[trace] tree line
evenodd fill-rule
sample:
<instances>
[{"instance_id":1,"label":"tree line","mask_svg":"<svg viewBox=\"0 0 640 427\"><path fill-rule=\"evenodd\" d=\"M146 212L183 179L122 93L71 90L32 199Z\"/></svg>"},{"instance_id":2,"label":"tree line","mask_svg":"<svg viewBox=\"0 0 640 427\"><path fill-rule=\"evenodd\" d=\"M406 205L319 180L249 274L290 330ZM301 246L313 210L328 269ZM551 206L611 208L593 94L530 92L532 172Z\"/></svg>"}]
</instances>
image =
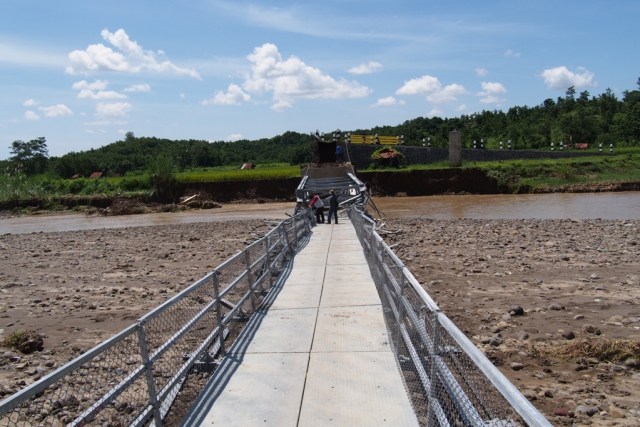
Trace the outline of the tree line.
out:
<instances>
[{"instance_id":1,"label":"tree line","mask_svg":"<svg viewBox=\"0 0 640 427\"><path fill-rule=\"evenodd\" d=\"M418 117L395 126L380 126L369 129L355 129L349 132L356 134L403 135L405 145L446 146L449 132L453 130L462 131L463 146L472 147L474 141L483 143L486 148L497 148L499 143L509 141L514 149L547 149L551 143L571 145L577 143L640 146L640 77L637 82L639 90L625 91L621 100L609 89L597 96L591 96L587 90L579 93L571 86L561 98L545 100L538 106L514 106L505 111L486 111L452 118ZM41 137L28 141L14 141L11 146L11 157L0 165L3 170L30 175L48 173L64 178L87 176L96 170L111 175L123 175L130 172L144 170L158 157L169 157L177 170L228 165L239 165L246 162L303 164L311 161L316 135L289 132L270 138L229 142L213 142L202 140L173 140L154 137L137 137L129 131L123 139L97 149L69 153L59 157L49 157L45 138ZM335 139L335 132L329 132L324 139ZM342 130L340 140L347 140L347 131Z\"/></svg>"}]
</instances>

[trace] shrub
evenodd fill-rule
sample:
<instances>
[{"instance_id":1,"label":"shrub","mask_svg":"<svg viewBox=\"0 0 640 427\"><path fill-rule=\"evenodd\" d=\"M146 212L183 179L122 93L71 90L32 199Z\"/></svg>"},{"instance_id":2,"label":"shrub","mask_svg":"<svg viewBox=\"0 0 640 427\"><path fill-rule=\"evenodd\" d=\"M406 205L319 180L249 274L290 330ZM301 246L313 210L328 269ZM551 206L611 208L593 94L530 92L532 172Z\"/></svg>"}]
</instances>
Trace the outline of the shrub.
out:
<instances>
[{"instance_id":1,"label":"shrub","mask_svg":"<svg viewBox=\"0 0 640 427\"><path fill-rule=\"evenodd\" d=\"M177 199L177 180L175 176L171 159L167 156L161 156L149 163L149 174L151 185L150 199L164 203L174 203Z\"/></svg>"},{"instance_id":2,"label":"shrub","mask_svg":"<svg viewBox=\"0 0 640 427\"><path fill-rule=\"evenodd\" d=\"M14 332L4 339L3 343L5 346L13 348L25 354L30 354L36 351L42 351L44 347L44 343L43 336L32 330L25 330L23 331L16 331Z\"/></svg>"}]
</instances>

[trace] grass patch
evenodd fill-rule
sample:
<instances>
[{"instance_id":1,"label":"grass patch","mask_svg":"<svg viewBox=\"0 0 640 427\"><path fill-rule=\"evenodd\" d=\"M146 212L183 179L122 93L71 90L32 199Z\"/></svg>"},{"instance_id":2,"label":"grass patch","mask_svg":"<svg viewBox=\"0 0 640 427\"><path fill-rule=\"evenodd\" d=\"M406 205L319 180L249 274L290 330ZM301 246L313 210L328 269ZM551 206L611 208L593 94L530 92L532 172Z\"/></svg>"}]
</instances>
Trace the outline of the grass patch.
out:
<instances>
[{"instance_id":1,"label":"grass patch","mask_svg":"<svg viewBox=\"0 0 640 427\"><path fill-rule=\"evenodd\" d=\"M640 341L624 340L616 340L598 339L600 340L581 341L570 344L559 352L563 357L571 359L586 358L595 358L602 362L622 362L631 358L640 359Z\"/></svg>"},{"instance_id":2,"label":"grass patch","mask_svg":"<svg viewBox=\"0 0 640 427\"><path fill-rule=\"evenodd\" d=\"M550 188L573 184L612 183L617 182L640 182L640 155L637 151L609 156L600 156L573 158L537 160L533 159L493 162L475 162L464 167L476 167L484 170L487 175L495 178L504 190L510 192L518 192L520 188L527 187L531 191L537 188Z\"/></svg>"},{"instance_id":3,"label":"grass patch","mask_svg":"<svg viewBox=\"0 0 640 427\"><path fill-rule=\"evenodd\" d=\"M300 177L300 166L278 165L258 165L255 169L241 170L236 167L232 168L217 168L199 171L189 171L176 173L176 177L179 182L186 183L211 182L239 181L252 180L261 180L284 179Z\"/></svg>"},{"instance_id":4,"label":"grass patch","mask_svg":"<svg viewBox=\"0 0 640 427\"><path fill-rule=\"evenodd\" d=\"M15 331L5 338L2 342L3 346L15 349L25 354L30 354L36 351L43 351L43 337L34 330L21 330Z\"/></svg>"}]
</instances>

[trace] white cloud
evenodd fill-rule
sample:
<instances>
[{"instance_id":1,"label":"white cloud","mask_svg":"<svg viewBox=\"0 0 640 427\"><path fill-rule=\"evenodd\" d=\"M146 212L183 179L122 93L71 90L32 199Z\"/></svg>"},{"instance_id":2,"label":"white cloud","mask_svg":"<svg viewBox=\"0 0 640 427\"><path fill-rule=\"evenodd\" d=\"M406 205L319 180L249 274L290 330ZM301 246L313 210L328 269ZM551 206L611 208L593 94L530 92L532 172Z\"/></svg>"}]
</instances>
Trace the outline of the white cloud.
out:
<instances>
[{"instance_id":1,"label":"white cloud","mask_svg":"<svg viewBox=\"0 0 640 427\"><path fill-rule=\"evenodd\" d=\"M28 99L23 102L23 106L27 107L31 107L36 106L40 103L37 101L32 99Z\"/></svg>"},{"instance_id":2,"label":"white cloud","mask_svg":"<svg viewBox=\"0 0 640 427\"><path fill-rule=\"evenodd\" d=\"M481 97L480 102L487 104L500 104L506 101L501 95L508 93L506 89L501 83L495 82L482 82L481 84L482 90L477 95Z\"/></svg>"},{"instance_id":3,"label":"white cloud","mask_svg":"<svg viewBox=\"0 0 640 427\"><path fill-rule=\"evenodd\" d=\"M242 88L235 84L230 84L226 93L219 90L212 99L205 100L201 103L204 105L239 105L250 100L251 98L249 94L242 90Z\"/></svg>"},{"instance_id":4,"label":"white cloud","mask_svg":"<svg viewBox=\"0 0 640 427\"><path fill-rule=\"evenodd\" d=\"M466 89L462 85L455 83L443 87L438 78L427 75L406 81L402 87L396 91L396 94L401 95L414 95L427 94L427 100L434 104L441 104L454 101L458 98L456 97L467 93Z\"/></svg>"},{"instance_id":5,"label":"white cloud","mask_svg":"<svg viewBox=\"0 0 640 427\"><path fill-rule=\"evenodd\" d=\"M127 98L127 96L114 91L102 91L94 92L87 89L80 91L77 97L81 99L92 99L96 100L113 99L122 99Z\"/></svg>"},{"instance_id":6,"label":"white cloud","mask_svg":"<svg viewBox=\"0 0 640 427\"><path fill-rule=\"evenodd\" d=\"M457 100L457 96L462 95L467 93L466 89L462 85L454 83L446 86L440 90L436 91L432 93L427 96L428 101L435 104L441 104L455 101Z\"/></svg>"},{"instance_id":7,"label":"white cloud","mask_svg":"<svg viewBox=\"0 0 640 427\"><path fill-rule=\"evenodd\" d=\"M128 36L124 29L118 29L114 34L105 29L101 33L102 38L113 46L116 50L102 44L91 44L84 50L73 50L68 56L71 63L65 70L68 74L77 75L86 75L94 72L109 71L132 73L137 73L145 71L183 75L199 79L201 78L196 70L179 67L164 58L164 52L160 51L156 52L145 50Z\"/></svg>"},{"instance_id":8,"label":"white cloud","mask_svg":"<svg viewBox=\"0 0 640 427\"><path fill-rule=\"evenodd\" d=\"M85 80L80 80L82 81L75 82L72 86L73 89L78 90L89 90L93 91L102 90L106 89L108 86L108 82L103 80L96 80L92 82L88 82Z\"/></svg>"},{"instance_id":9,"label":"white cloud","mask_svg":"<svg viewBox=\"0 0 640 427\"><path fill-rule=\"evenodd\" d=\"M396 91L396 94L401 95L413 95L431 93L437 91L441 89L441 84L437 78L429 75L427 75L417 78L406 81L402 87Z\"/></svg>"},{"instance_id":10,"label":"white cloud","mask_svg":"<svg viewBox=\"0 0 640 427\"><path fill-rule=\"evenodd\" d=\"M397 105L403 105L406 103L405 102L401 100L397 100L395 97L391 96L387 97L386 97L378 99L375 104L372 105L375 107L389 107Z\"/></svg>"},{"instance_id":11,"label":"white cloud","mask_svg":"<svg viewBox=\"0 0 640 427\"><path fill-rule=\"evenodd\" d=\"M511 58L518 58L522 55L521 54L520 52L517 52L511 49L507 49L504 54L504 56Z\"/></svg>"},{"instance_id":12,"label":"white cloud","mask_svg":"<svg viewBox=\"0 0 640 427\"><path fill-rule=\"evenodd\" d=\"M35 112L31 110L29 110L24 113L24 115L25 119L33 121L38 120L40 120L40 116Z\"/></svg>"},{"instance_id":13,"label":"white cloud","mask_svg":"<svg viewBox=\"0 0 640 427\"><path fill-rule=\"evenodd\" d=\"M72 84L73 89L79 90L77 97L81 99L92 99L96 100L113 99L123 99L128 97L126 95L113 91L107 91L108 81L98 80L93 82L89 82L82 80Z\"/></svg>"},{"instance_id":14,"label":"white cloud","mask_svg":"<svg viewBox=\"0 0 640 427\"><path fill-rule=\"evenodd\" d=\"M226 139L226 141L233 142L238 141L244 139L243 135L241 134L230 134Z\"/></svg>"},{"instance_id":15,"label":"white cloud","mask_svg":"<svg viewBox=\"0 0 640 427\"><path fill-rule=\"evenodd\" d=\"M124 117L131 109L131 104L124 102L118 103L98 103L96 106L96 113L99 117L110 118Z\"/></svg>"},{"instance_id":16,"label":"white cloud","mask_svg":"<svg viewBox=\"0 0 640 427\"><path fill-rule=\"evenodd\" d=\"M427 117L442 117L444 113L443 112L441 109L437 108L433 108L427 113Z\"/></svg>"},{"instance_id":17,"label":"white cloud","mask_svg":"<svg viewBox=\"0 0 640 427\"><path fill-rule=\"evenodd\" d=\"M50 106L42 107L37 108L43 112L46 117L58 117L62 116L73 115L73 113L68 107L63 104L58 104Z\"/></svg>"},{"instance_id":18,"label":"white cloud","mask_svg":"<svg viewBox=\"0 0 640 427\"><path fill-rule=\"evenodd\" d=\"M132 85L124 89L125 92L150 92L152 87L148 84L144 83L145 84L140 84Z\"/></svg>"},{"instance_id":19,"label":"white cloud","mask_svg":"<svg viewBox=\"0 0 640 427\"><path fill-rule=\"evenodd\" d=\"M487 74L488 76L488 70L484 68L480 67L479 67L475 69L475 71L476 75L480 77L485 77Z\"/></svg>"},{"instance_id":20,"label":"white cloud","mask_svg":"<svg viewBox=\"0 0 640 427\"><path fill-rule=\"evenodd\" d=\"M307 65L294 55L284 61L275 44L266 43L254 49L247 58L252 64L251 71L241 86L231 84L227 93L219 92L210 100L203 101L203 104L240 102L247 99L241 94L252 95L260 95L271 92L273 102L271 108L275 110L281 110L292 107L297 99L333 99L356 98L364 97L370 95L371 89L356 82L335 79L316 68Z\"/></svg>"},{"instance_id":21,"label":"white cloud","mask_svg":"<svg viewBox=\"0 0 640 427\"><path fill-rule=\"evenodd\" d=\"M594 74L583 67L579 67L575 73L571 71L565 66L561 66L550 69L547 69L542 72L541 76L544 80L546 85L550 88L562 90L566 89L572 86L576 88L587 87L592 87L597 85Z\"/></svg>"},{"instance_id":22,"label":"white cloud","mask_svg":"<svg viewBox=\"0 0 640 427\"><path fill-rule=\"evenodd\" d=\"M378 71L382 68L382 64L378 62L374 61L370 61L365 64L361 64L355 67L349 68L348 72L352 74L357 75L371 74Z\"/></svg>"}]
</instances>

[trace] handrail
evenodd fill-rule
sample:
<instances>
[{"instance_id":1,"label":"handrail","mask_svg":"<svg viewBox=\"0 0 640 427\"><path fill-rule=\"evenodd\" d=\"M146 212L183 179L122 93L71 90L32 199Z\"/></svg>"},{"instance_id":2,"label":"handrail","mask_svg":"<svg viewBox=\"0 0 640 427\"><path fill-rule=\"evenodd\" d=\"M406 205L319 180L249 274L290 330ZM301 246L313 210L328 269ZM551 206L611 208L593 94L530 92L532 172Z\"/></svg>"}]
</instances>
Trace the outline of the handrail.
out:
<instances>
[{"instance_id":1,"label":"handrail","mask_svg":"<svg viewBox=\"0 0 640 427\"><path fill-rule=\"evenodd\" d=\"M426 425L469 425L473 426L506 425L552 426L548 421L455 325L440 309L399 258L376 232L375 222L367 215L362 206L352 205L347 211L365 252L374 281L381 299L392 346L419 420L426 420Z\"/></svg>"},{"instance_id":2,"label":"handrail","mask_svg":"<svg viewBox=\"0 0 640 427\"><path fill-rule=\"evenodd\" d=\"M208 363L224 351L226 335L236 337L243 328L247 318L262 307L280 276L286 272L292 258L308 238L315 221L310 209L301 209L296 215L281 222L264 236L222 263L186 289L142 317L137 322L31 385L0 402L0 426L116 424L135 426L149 423L161 427L180 386L197 363Z\"/></svg>"}]
</instances>

